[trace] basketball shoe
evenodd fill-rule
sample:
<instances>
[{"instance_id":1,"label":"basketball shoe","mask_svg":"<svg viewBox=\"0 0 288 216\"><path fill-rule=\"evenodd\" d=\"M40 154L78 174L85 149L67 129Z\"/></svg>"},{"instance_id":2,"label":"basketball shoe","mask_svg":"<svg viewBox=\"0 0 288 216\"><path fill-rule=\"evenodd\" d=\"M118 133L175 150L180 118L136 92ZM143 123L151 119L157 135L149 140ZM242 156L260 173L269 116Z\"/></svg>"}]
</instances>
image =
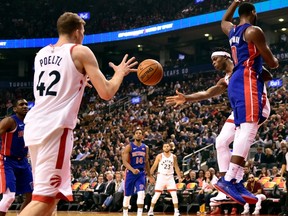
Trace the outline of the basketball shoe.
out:
<instances>
[{"instance_id":1,"label":"basketball shoe","mask_svg":"<svg viewBox=\"0 0 288 216\"><path fill-rule=\"evenodd\" d=\"M214 185L217 190L219 190L225 194L236 202L242 205L245 205L246 202L239 193L237 189L236 188L235 184L235 180L227 181L223 178L225 177L221 177L215 185Z\"/></svg>"},{"instance_id":2,"label":"basketball shoe","mask_svg":"<svg viewBox=\"0 0 288 216\"><path fill-rule=\"evenodd\" d=\"M243 184L243 180L242 180L238 183L236 183L234 184L237 190L240 194L241 196L247 203L252 204L256 204L258 200L258 198L246 189Z\"/></svg>"}]
</instances>

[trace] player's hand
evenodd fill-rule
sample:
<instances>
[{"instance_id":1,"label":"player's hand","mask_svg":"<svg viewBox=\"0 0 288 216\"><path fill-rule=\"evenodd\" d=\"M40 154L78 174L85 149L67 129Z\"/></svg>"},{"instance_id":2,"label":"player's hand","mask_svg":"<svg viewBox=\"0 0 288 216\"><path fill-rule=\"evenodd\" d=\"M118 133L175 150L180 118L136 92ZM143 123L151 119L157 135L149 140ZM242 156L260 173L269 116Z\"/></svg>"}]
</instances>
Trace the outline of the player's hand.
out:
<instances>
[{"instance_id":1,"label":"player's hand","mask_svg":"<svg viewBox=\"0 0 288 216\"><path fill-rule=\"evenodd\" d=\"M135 175L136 175L140 172L139 169L133 169L132 173Z\"/></svg>"},{"instance_id":2,"label":"player's hand","mask_svg":"<svg viewBox=\"0 0 288 216\"><path fill-rule=\"evenodd\" d=\"M180 105L181 105L186 102L186 101L185 97L183 93L178 92L178 90L176 90L176 94L177 95L173 96L166 97L165 103L166 101L167 105L174 105L174 107L176 107Z\"/></svg>"},{"instance_id":3,"label":"player's hand","mask_svg":"<svg viewBox=\"0 0 288 216\"><path fill-rule=\"evenodd\" d=\"M109 62L109 66L112 67L115 72L119 73L123 73L124 76L128 75L131 72L137 72L137 68L134 68L138 63L135 58L135 57L128 59L128 54L126 54L123 58L121 63L117 66L113 63L111 62Z\"/></svg>"},{"instance_id":4,"label":"player's hand","mask_svg":"<svg viewBox=\"0 0 288 216\"><path fill-rule=\"evenodd\" d=\"M90 79L87 75L86 77L85 86L90 88L94 87L89 83Z\"/></svg>"},{"instance_id":5,"label":"player's hand","mask_svg":"<svg viewBox=\"0 0 288 216\"><path fill-rule=\"evenodd\" d=\"M273 76L270 72L266 67L262 66L262 74L261 75L264 82L272 80Z\"/></svg>"},{"instance_id":6,"label":"player's hand","mask_svg":"<svg viewBox=\"0 0 288 216\"><path fill-rule=\"evenodd\" d=\"M182 183L183 179L180 177L178 177L178 182L181 183Z\"/></svg>"},{"instance_id":7,"label":"player's hand","mask_svg":"<svg viewBox=\"0 0 288 216\"><path fill-rule=\"evenodd\" d=\"M152 176L148 176L149 182L152 184L156 183L155 182L155 178Z\"/></svg>"}]
</instances>

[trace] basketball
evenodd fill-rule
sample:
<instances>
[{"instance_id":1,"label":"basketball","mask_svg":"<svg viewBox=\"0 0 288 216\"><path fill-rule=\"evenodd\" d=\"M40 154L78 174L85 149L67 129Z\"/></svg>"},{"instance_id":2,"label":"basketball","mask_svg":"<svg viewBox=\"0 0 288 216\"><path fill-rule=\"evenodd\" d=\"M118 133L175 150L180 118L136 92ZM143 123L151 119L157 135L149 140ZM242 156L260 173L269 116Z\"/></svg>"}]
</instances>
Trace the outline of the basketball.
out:
<instances>
[{"instance_id":1,"label":"basketball","mask_svg":"<svg viewBox=\"0 0 288 216\"><path fill-rule=\"evenodd\" d=\"M163 69L161 64L157 61L153 59L146 59L139 64L137 71L137 75L140 82L146 85L151 86L158 84L162 79L163 77Z\"/></svg>"}]
</instances>

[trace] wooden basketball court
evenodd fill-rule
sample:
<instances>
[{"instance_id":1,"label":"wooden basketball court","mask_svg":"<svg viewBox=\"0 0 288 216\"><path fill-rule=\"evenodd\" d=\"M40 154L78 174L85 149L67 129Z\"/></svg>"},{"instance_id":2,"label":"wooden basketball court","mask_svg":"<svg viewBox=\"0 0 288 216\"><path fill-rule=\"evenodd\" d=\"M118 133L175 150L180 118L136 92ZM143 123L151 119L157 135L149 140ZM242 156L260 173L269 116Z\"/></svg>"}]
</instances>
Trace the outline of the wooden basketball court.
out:
<instances>
[{"instance_id":1,"label":"wooden basketball court","mask_svg":"<svg viewBox=\"0 0 288 216\"><path fill-rule=\"evenodd\" d=\"M70 211L58 211L56 215L57 216L96 216L94 215L101 216L108 216L106 215L113 216L121 216L123 215L122 212L88 212ZM166 212L168 213L160 212L155 212L155 216L164 216L169 215L173 216L173 212ZM15 211L10 211L5 215L8 216L17 216L17 212ZM189 216L196 215L196 213L192 213L188 214L182 212L181 215L184 215ZM136 216L136 212L131 212L130 214L129 212L129 216ZM143 212L143 216L147 216L147 212L145 212L144 214ZM206 216L206 214L201 214L202 216ZM233 216L237 216L238 215L233 215ZM268 216L272 216L274 215L270 215ZM237 214L239 215L241 214Z\"/></svg>"}]
</instances>

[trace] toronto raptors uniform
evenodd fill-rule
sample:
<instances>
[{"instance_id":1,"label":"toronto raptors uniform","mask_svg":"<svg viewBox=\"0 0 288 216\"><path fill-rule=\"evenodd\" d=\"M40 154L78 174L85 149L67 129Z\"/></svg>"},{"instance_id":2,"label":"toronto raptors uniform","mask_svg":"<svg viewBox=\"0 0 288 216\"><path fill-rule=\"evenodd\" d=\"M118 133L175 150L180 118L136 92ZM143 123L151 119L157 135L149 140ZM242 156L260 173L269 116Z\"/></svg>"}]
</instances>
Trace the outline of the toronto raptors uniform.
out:
<instances>
[{"instance_id":1,"label":"toronto raptors uniform","mask_svg":"<svg viewBox=\"0 0 288 216\"><path fill-rule=\"evenodd\" d=\"M159 162L158 167L157 180L155 186L155 191L162 192L166 187L167 191L176 191L176 186L174 178L174 156L171 152L170 155L171 156L167 157L163 154L165 153L161 153L161 159Z\"/></svg>"},{"instance_id":2,"label":"toronto raptors uniform","mask_svg":"<svg viewBox=\"0 0 288 216\"><path fill-rule=\"evenodd\" d=\"M25 147L23 136L24 126L24 122L15 115L10 116L16 123L16 127L13 131L4 133L1 138L2 138L2 142L0 144L0 194L5 192L9 188L10 192L14 192L18 194L32 193L32 176L31 167L29 163L27 157L28 149L29 148Z\"/></svg>"},{"instance_id":3,"label":"toronto raptors uniform","mask_svg":"<svg viewBox=\"0 0 288 216\"><path fill-rule=\"evenodd\" d=\"M24 135L25 143L29 148L33 170L33 175L35 182L32 200L36 200L44 202L51 202L51 197L72 200L72 195L70 177L70 157L73 145L73 135L72 131L76 125L77 117L85 85L85 76L77 70L71 57L75 44L65 44L59 47L55 47L50 45L43 48L37 53L34 64L35 68L34 81L34 89L35 105L28 113L24 121L26 125ZM55 170L48 174L46 170Z\"/></svg>"},{"instance_id":4,"label":"toronto raptors uniform","mask_svg":"<svg viewBox=\"0 0 288 216\"><path fill-rule=\"evenodd\" d=\"M146 149L146 145L142 142L140 146L135 145L133 142L130 142L131 147L130 158L130 164L134 169L138 169L140 172L137 174L133 174L130 170L126 170L125 182L124 183L125 187L124 194L126 196L130 196L134 194L136 189L137 193L139 191L145 191L146 177L145 173Z\"/></svg>"}]
</instances>

